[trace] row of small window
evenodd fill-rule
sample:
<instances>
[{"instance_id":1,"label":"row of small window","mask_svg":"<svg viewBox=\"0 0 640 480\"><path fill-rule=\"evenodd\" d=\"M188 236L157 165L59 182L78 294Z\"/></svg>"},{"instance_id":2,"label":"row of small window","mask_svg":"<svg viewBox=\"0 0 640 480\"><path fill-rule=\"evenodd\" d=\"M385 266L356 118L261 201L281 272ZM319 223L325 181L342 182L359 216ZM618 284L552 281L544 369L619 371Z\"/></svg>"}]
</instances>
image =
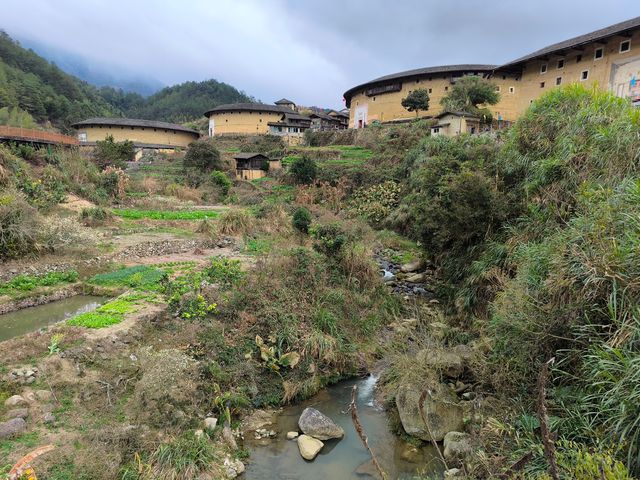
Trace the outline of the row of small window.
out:
<instances>
[{"instance_id":1,"label":"row of small window","mask_svg":"<svg viewBox=\"0 0 640 480\"><path fill-rule=\"evenodd\" d=\"M141 129L139 130L145 131L145 127L130 127L130 130ZM104 128L108 129L112 129L116 127L106 126L104 127L100 125L96 126L100 129ZM125 128L124 126L120 126L121 130L124 130ZM157 128L153 128L153 132L157 132ZM168 130L164 130L163 129L164 133L169 133ZM177 134L177 132L173 130L173 134Z\"/></svg>"},{"instance_id":2,"label":"row of small window","mask_svg":"<svg viewBox=\"0 0 640 480\"><path fill-rule=\"evenodd\" d=\"M620 42L619 53L625 53L631 50L631 40L625 40ZM598 60L604 58L604 47L599 47L594 50L594 60ZM557 69L562 69L565 65L565 60L563 59L558 60L556 65ZM548 69L548 65L545 63L540 66L540 74L546 73ZM582 55L580 54L576 56L576 63L582 62Z\"/></svg>"},{"instance_id":3,"label":"row of small window","mask_svg":"<svg viewBox=\"0 0 640 480\"><path fill-rule=\"evenodd\" d=\"M515 87L511 86L510 86L508 90L509 93L514 93L515 91ZM495 91L499 92L501 91L501 87L498 85L495 86Z\"/></svg>"},{"instance_id":4,"label":"row of small window","mask_svg":"<svg viewBox=\"0 0 640 480\"><path fill-rule=\"evenodd\" d=\"M586 70L581 72L580 77L580 81L584 81L588 80L589 74L589 72L590 71ZM555 81L555 85L557 85L557 86L562 84L562 77L557 77ZM544 88L545 86L545 82L540 82L540 88Z\"/></svg>"}]
</instances>

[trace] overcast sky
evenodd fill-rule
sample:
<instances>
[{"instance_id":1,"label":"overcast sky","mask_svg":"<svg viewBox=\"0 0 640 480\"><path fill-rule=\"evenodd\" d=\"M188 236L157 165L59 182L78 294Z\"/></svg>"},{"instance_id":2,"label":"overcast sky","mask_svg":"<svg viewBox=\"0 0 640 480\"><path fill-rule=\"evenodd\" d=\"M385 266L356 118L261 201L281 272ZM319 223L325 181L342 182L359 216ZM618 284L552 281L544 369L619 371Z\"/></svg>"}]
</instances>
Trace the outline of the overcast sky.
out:
<instances>
[{"instance_id":1,"label":"overcast sky","mask_svg":"<svg viewBox=\"0 0 640 480\"><path fill-rule=\"evenodd\" d=\"M610 0L606 2L590 0L163 0L0 0L0 27L16 38L37 42L81 56L89 62L109 69L135 72L169 85L189 80L215 79L226 82L266 102L285 97L304 105L342 107L342 93L351 87L382 75L419 67L460 63L503 63L550 44L640 15L640 0Z\"/></svg>"}]
</instances>

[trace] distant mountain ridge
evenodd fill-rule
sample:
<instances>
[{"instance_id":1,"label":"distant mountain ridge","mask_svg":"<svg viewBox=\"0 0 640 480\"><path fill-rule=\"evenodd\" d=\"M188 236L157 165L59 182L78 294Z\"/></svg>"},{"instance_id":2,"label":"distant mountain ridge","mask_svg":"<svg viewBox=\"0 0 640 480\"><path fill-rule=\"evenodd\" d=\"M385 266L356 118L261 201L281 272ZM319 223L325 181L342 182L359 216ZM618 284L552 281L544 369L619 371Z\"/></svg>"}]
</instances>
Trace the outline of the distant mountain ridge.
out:
<instances>
[{"instance_id":1,"label":"distant mountain ridge","mask_svg":"<svg viewBox=\"0 0 640 480\"><path fill-rule=\"evenodd\" d=\"M252 97L225 83L212 79L200 82L188 82L164 88L145 99L141 94L105 86L99 88L65 72L33 51L24 48L4 32L0 30L0 108L19 109L26 111L40 124L48 122L64 131L72 131L70 124L90 117L113 116L165 121L179 123L197 119L207 110L222 104L255 101Z\"/></svg>"},{"instance_id":2,"label":"distant mountain ridge","mask_svg":"<svg viewBox=\"0 0 640 480\"><path fill-rule=\"evenodd\" d=\"M65 72L97 87L111 87L117 90L121 89L125 92L137 93L145 97L152 95L167 86L161 82L153 78L125 71L119 68L115 74L107 68L93 64L81 56L58 49L31 39L19 39L20 44L25 48L32 50L50 62L54 63Z\"/></svg>"}]
</instances>

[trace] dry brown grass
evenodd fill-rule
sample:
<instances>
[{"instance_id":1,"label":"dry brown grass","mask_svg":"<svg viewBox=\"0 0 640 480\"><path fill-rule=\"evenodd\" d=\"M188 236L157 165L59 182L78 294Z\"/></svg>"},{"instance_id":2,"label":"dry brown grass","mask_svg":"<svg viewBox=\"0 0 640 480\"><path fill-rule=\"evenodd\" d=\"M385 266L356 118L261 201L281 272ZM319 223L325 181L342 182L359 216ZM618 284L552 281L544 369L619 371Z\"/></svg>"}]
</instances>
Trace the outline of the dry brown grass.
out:
<instances>
[{"instance_id":1,"label":"dry brown grass","mask_svg":"<svg viewBox=\"0 0 640 480\"><path fill-rule=\"evenodd\" d=\"M149 176L143 178L140 182L140 189L150 195L154 195L161 191L163 188L162 184L154 177Z\"/></svg>"},{"instance_id":2,"label":"dry brown grass","mask_svg":"<svg viewBox=\"0 0 640 480\"><path fill-rule=\"evenodd\" d=\"M198 189L173 183L168 185L164 189L164 194L168 196L172 196L184 201L198 202L202 201L202 193Z\"/></svg>"},{"instance_id":3,"label":"dry brown grass","mask_svg":"<svg viewBox=\"0 0 640 480\"><path fill-rule=\"evenodd\" d=\"M255 229L256 223L256 219L251 216L250 214L243 210L235 209L230 209L221 214L218 220L218 232L225 235L246 235L250 233Z\"/></svg>"}]
</instances>

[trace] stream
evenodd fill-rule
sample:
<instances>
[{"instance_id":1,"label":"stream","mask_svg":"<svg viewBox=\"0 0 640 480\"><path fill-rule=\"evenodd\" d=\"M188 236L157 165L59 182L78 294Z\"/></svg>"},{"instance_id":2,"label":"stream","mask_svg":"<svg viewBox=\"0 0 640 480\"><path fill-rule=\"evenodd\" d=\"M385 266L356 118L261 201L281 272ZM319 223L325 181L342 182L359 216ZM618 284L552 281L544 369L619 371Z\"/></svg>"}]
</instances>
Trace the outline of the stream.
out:
<instances>
[{"instance_id":1,"label":"stream","mask_svg":"<svg viewBox=\"0 0 640 480\"><path fill-rule=\"evenodd\" d=\"M0 315L0 342L32 332L72 317L78 314L91 311L95 309L107 300L106 297L82 295L75 296L42 305L26 308L16 311Z\"/></svg>"},{"instance_id":2,"label":"stream","mask_svg":"<svg viewBox=\"0 0 640 480\"><path fill-rule=\"evenodd\" d=\"M357 406L359 415L371 447L390 479L412 479L418 472L422 474L441 474L443 470L432 446L413 447L391 431L386 413L383 408L375 403L374 396L376 377L370 376L363 379L347 380L325 389L315 396L297 405L286 407L277 418L276 424L268 427L279 433L275 439L255 441L248 439L244 442L250 444L251 454L245 476L249 480L281 479L286 480L342 480L375 478L370 458L355 430L348 409L353 384L358 386ZM297 422L301 412L308 406L312 406L328 416L345 430L345 436L340 440L329 440L314 461L308 462L301 457L296 440L286 440L286 431L298 431Z\"/></svg>"}]
</instances>

